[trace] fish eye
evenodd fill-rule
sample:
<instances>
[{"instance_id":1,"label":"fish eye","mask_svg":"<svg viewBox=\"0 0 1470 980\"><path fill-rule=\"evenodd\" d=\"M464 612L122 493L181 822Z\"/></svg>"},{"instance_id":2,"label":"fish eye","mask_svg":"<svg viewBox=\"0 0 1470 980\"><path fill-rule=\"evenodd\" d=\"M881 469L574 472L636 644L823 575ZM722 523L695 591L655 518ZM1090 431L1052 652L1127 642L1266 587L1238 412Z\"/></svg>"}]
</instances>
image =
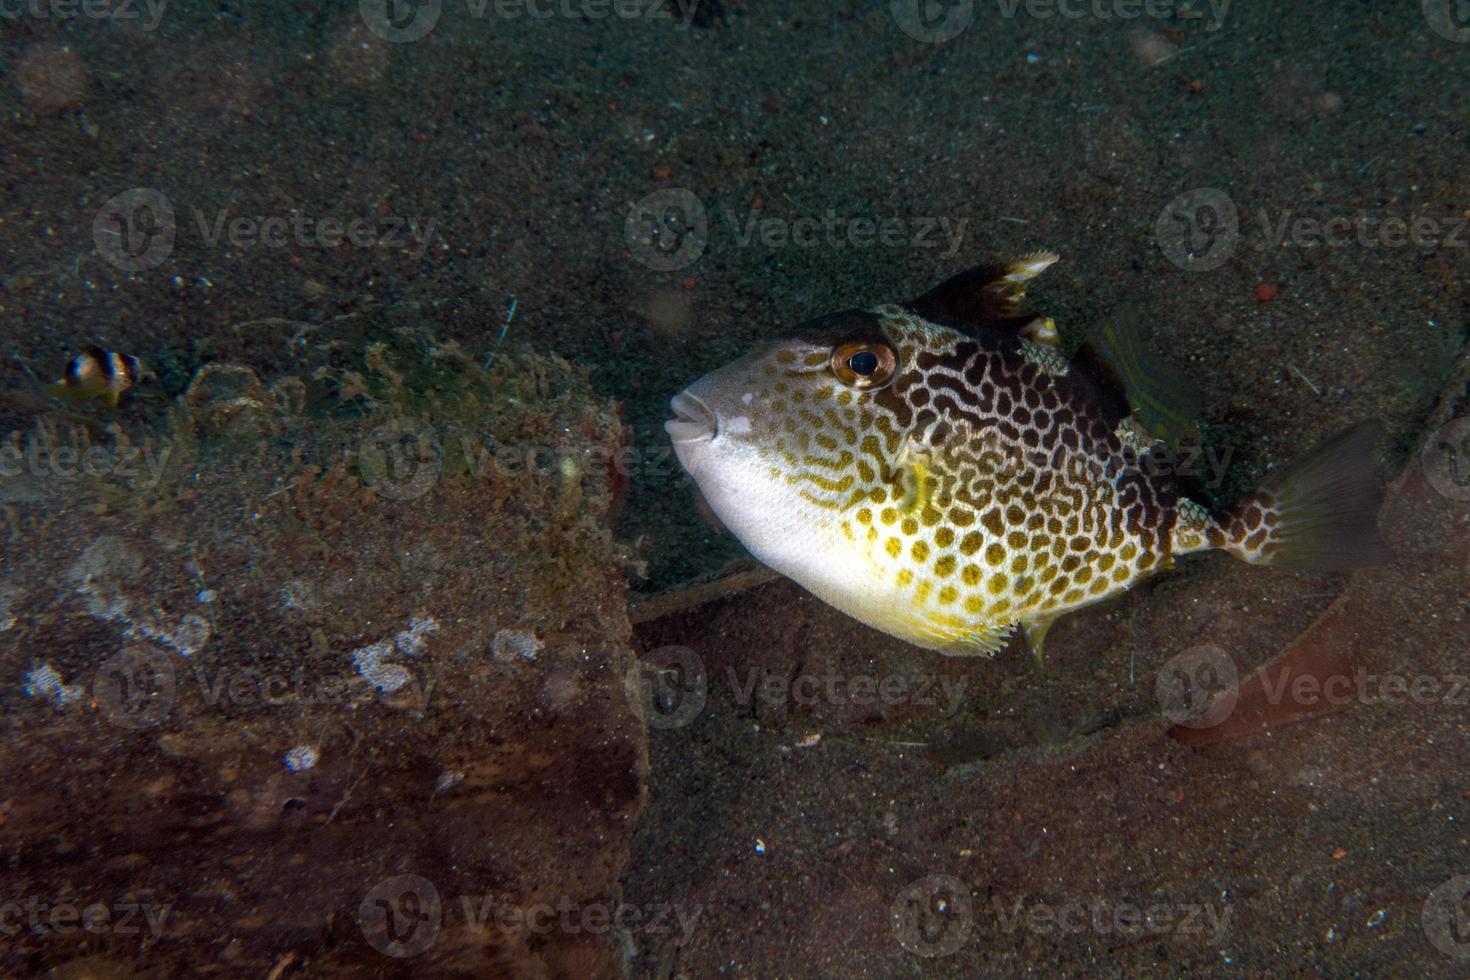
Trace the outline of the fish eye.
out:
<instances>
[{"instance_id":1,"label":"fish eye","mask_svg":"<svg viewBox=\"0 0 1470 980\"><path fill-rule=\"evenodd\" d=\"M881 387L889 382L897 371L897 356L892 346L885 341L880 340L874 341L863 340L843 343L833 348L831 359L832 369L842 383L857 390L870 390Z\"/></svg>"}]
</instances>

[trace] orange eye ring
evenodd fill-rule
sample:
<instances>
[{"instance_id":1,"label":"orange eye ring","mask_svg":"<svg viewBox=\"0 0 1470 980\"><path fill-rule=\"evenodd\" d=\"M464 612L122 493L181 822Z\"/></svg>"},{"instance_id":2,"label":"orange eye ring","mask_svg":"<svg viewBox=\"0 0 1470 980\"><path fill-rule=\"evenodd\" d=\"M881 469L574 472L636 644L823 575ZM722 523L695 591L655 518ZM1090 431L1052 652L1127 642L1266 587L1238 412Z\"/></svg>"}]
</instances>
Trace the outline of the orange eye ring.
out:
<instances>
[{"instance_id":1,"label":"orange eye ring","mask_svg":"<svg viewBox=\"0 0 1470 980\"><path fill-rule=\"evenodd\" d=\"M875 390L888 384L896 374L898 365L897 353L891 345L882 340L858 340L840 344L833 348L831 359L832 370L843 384L858 390Z\"/></svg>"}]
</instances>

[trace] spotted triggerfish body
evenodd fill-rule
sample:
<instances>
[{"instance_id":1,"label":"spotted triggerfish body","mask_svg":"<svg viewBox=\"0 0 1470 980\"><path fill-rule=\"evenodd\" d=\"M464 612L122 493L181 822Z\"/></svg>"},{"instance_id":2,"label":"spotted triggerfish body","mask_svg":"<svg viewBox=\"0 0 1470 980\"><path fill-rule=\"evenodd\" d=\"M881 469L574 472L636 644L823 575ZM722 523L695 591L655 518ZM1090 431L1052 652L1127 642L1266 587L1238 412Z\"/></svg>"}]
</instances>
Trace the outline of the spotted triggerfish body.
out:
<instances>
[{"instance_id":1,"label":"spotted triggerfish body","mask_svg":"<svg viewBox=\"0 0 1470 980\"><path fill-rule=\"evenodd\" d=\"M1183 495L1161 459L1191 428L1177 376L1149 360L1136 336L1105 325L1070 359L1062 354L1055 324L1022 307L1026 283L1058 258L1039 252L1012 264L971 268L909 303L834 313L797 327L794 337L757 351L702 377L671 400L675 419L665 424L678 457L715 513L754 556L846 614L914 645L954 655L995 653L1019 625L1038 658L1046 631L1058 617L1126 590L1185 554L1219 548L1250 563L1331 569L1351 567L1382 556L1374 525L1378 494L1371 473L1377 423L1360 424L1304 458L1271 474L1260 489L1219 513Z\"/></svg>"}]
</instances>

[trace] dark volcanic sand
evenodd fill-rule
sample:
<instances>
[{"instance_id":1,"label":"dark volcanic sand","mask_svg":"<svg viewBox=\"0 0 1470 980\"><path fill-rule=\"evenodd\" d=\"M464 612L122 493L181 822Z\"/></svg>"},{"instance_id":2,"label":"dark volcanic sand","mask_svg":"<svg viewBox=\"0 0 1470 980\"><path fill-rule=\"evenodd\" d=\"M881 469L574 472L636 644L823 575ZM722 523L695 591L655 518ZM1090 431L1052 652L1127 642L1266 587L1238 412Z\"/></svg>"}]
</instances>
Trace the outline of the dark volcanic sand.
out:
<instances>
[{"instance_id":1,"label":"dark volcanic sand","mask_svg":"<svg viewBox=\"0 0 1470 980\"><path fill-rule=\"evenodd\" d=\"M976 2L973 24L947 44L919 42L898 28L888 2L702 1L690 30L660 17L471 17L463 0L447 0L435 31L414 43L387 43L363 26L356 3L171 4L156 25L18 8L0 21L3 199L0 203L0 431L29 430L39 412L27 368L48 382L88 342L142 356L157 376L122 401L128 424L156 423L239 322L273 316L323 323L342 313L413 304L476 357L491 350L514 300L506 346L557 354L589 369L600 395L620 400L636 462L617 513L634 597L671 590L743 553L705 521L663 447L667 399L687 382L809 315L910 296L976 260L1051 247L1063 257L1030 292L1069 340L1118 311L1199 385L1212 444L1229 453L1222 498L1345 425L1373 415L1387 422L1381 477L1414 470L1429 431L1463 408L1468 259L1465 80L1470 48L1433 32L1420 3L1242 5L1216 17L1035 16L1037 6ZM1290 644L1346 587L1369 594L1353 655L1374 670L1452 682L1466 654L1466 501L1428 493L1410 508L1430 525L1389 530L1399 560L1367 577L1288 575L1209 556L1055 628L1044 671L1013 649L988 662L949 662L858 627L783 582L639 626L639 652L674 644L696 651L710 677L709 705L689 726L653 729L648 796L623 882L625 902L701 906L689 943L635 930L627 968L656 975L853 976L1016 974L1463 974L1457 935L1420 924L1426 897L1470 865L1463 834L1465 703L1362 705L1246 740L1196 750L1166 738L1153 682L1169 657L1202 644L1226 649L1245 674ZM784 675L944 677L965 683L959 710L909 702L877 711L825 696L808 705L740 706L727 680L758 664ZM973 906L965 942L937 957L907 951L891 914L905 887L934 874L956 879ZM1181 267L1155 232L1169 202L1201 188L1223 191L1243 223L1215 269ZM175 242L158 263L129 273L93 224L109 198L135 187L163 194L174 214ZM651 193L677 189L695 194L708 213L708 246L675 268L653 269L626 218ZM1091 904L1230 910L1220 937L1095 926ZM50 711L18 692L35 655L22 626L0 632L6 713ZM262 244L262 220L366 221L371 243L327 245L314 233ZM829 213L839 234L806 246L761 236ZM357 968L397 976L432 970L424 961L378 958L359 941ZM1341 245L1321 246L1295 219L1357 219ZM1432 221L1439 244L1396 243L1384 220ZM851 220L902 219L889 244L854 241ZM1043 915L1082 902L1086 926L1061 933ZM66 582L8 581L21 562L5 555L4 585L69 594ZM34 853L7 849L4 875L35 874ZM196 962L215 966L231 935L225 923ZM920 230L941 219L964 231L958 244ZM65 828L67 800L39 800ZM276 964L296 947L254 950ZM302 952L283 975L315 969Z\"/></svg>"}]
</instances>

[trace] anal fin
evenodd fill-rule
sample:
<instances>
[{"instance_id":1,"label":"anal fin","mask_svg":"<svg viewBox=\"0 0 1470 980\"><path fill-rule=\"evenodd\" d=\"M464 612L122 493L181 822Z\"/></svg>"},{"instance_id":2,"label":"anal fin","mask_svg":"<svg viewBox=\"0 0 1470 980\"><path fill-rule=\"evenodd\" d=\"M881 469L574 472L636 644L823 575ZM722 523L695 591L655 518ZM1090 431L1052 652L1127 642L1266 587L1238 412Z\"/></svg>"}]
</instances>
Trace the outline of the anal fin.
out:
<instances>
[{"instance_id":1,"label":"anal fin","mask_svg":"<svg viewBox=\"0 0 1470 980\"><path fill-rule=\"evenodd\" d=\"M1044 665L1044 644L1046 636L1049 630L1059 617L1051 616L1022 624L1022 630L1023 636L1039 667Z\"/></svg>"}]
</instances>

